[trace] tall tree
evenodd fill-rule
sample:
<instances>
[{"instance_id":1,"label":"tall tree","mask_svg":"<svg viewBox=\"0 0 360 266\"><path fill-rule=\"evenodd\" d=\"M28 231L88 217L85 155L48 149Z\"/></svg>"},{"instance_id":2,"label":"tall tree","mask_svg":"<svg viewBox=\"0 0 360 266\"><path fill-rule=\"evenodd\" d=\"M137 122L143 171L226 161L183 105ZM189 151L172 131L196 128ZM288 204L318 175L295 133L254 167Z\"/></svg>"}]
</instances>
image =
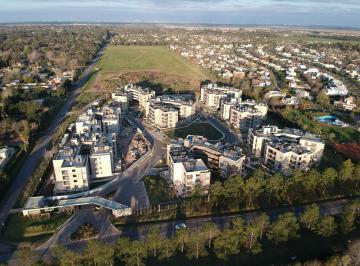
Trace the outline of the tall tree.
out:
<instances>
[{"instance_id":1,"label":"tall tree","mask_svg":"<svg viewBox=\"0 0 360 266\"><path fill-rule=\"evenodd\" d=\"M213 249L216 256L220 259L226 260L229 256L238 254L240 250L239 247L239 239L237 235L235 235L232 229L224 229L222 233L217 236L214 241L214 247Z\"/></svg>"},{"instance_id":2,"label":"tall tree","mask_svg":"<svg viewBox=\"0 0 360 266\"><path fill-rule=\"evenodd\" d=\"M63 246L56 246L52 251L52 255L57 259L59 266L74 266L81 265L82 259L82 257L79 253L75 252L72 251Z\"/></svg>"},{"instance_id":3,"label":"tall tree","mask_svg":"<svg viewBox=\"0 0 360 266\"><path fill-rule=\"evenodd\" d=\"M144 260L147 256L147 252L146 248L144 244L137 240L133 241L129 241L131 240L127 238L121 238L117 240L116 249L116 255L125 265L130 266L140 266L144 265Z\"/></svg>"},{"instance_id":4,"label":"tall tree","mask_svg":"<svg viewBox=\"0 0 360 266\"><path fill-rule=\"evenodd\" d=\"M359 211L359 206L360 206L358 202L354 202L347 205L341 215L340 228L341 232L345 234L346 234L354 230L355 221L358 215Z\"/></svg>"},{"instance_id":5,"label":"tall tree","mask_svg":"<svg viewBox=\"0 0 360 266\"><path fill-rule=\"evenodd\" d=\"M158 257L160 261L168 260L175 254L176 250L176 244L174 240L175 239L162 238L161 243L161 247L159 250L159 255Z\"/></svg>"},{"instance_id":6,"label":"tall tree","mask_svg":"<svg viewBox=\"0 0 360 266\"><path fill-rule=\"evenodd\" d=\"M333 168L326 168L322 174L321 175L318 181L317 189L322 197L324 197L329 193L329 189L332 188L336 180L338 175L337 171Z\"/></svg>"},{"instance_id":7,"label":"tall tree","mask_svg":"<svg viewBox=\"0 0 360 266\"><path fill-rule=\"evenodd\" d=\"M275 245L279 245L277 244L281 242L286 242L290 239L293 239L298 237L299 224L298 225L297 220L293 213L287 213L280 215L279 215L278 219L274 222L271 225L267 233L267 234L268 239L275 243Z\"/></svg>"},{"instance_id":8,"label":"tall tree","mask_svg":"<svg viewBox=\"0 0 360 266\"><path fill-rule=\"evenodd\" d=\"M188 240L185 245L186 247L186 256L190 259L199 259L200 256L205 256L208 254L206 248L207 239L206 236L203 231L199 230L193 230L189 236Z\"/></svg>"},{"instance_id":9,"label":"tall tree","mask_svg":"<svg viewBox=\"0 0 360 266\"><path fill-rule=\"evenodd\" d=\"M220 233L220 232L216 224L211 222L207 222L203 227L202 230L208 243L208 247L210 250L213 239Z\"/></svg>"},{"instance_id":10,"label":"tall tree","mask_svg":"<svg viewBox=\"0 0 360 266\"><path fill-rule=\"evenodd\" d=\"M335 221L334 217L330 216L323 216L319 221L315 231L318 234L325 237L329 237L335 234L336 233L337 225Z\"/></svg>"},{"instance_id":11,"label":"tall tree","mask_svg":"<svg viewBox=\"0 0 360 266\"><path fill-rule=\"evenodd\" d=\"M146 245L149 251L152 252L153 256L156 257L161 245L161 241L160 232L158 228L151 228L147 236L146 243Z\"/></svg>"},{"instance_id":12,"label":"tall tree","mask_svg":"<svg viewBox=\"0 0 360 266\"><path fill-rule=\"evenodd\" d=\"M320 212L319 208L317 204L313 204L311 205L306 207L304 211L300 216L300 222L303 227L309 230L313 230L312 231L316 229L320 216Z\"/></svg>"},{"instance_id":13,"label":"tall tree","mask_svg":"<svg viewBox=\"0 0 360 266\"><path fill-rule=\"evenodd\" d=\"M259 237L260 241L262 239L264 234L269 227L270 223L270 219L268 215L264 213L260 214L253 222L259 229Z\"/></svg>"},{"instance_id":14,"label":"tall tree","mask_svg":"<svg viewBox=\"0 0 360 266\"><path fill-rule=\"evenodd\" d=\"M181 253L184 253L185 243L188 241L189 237L189 232L187 228L181 228L177 230L176 229L175 238L176 242L179 250L180 250Z\"/></svg>"},{"instance_id":15,"label":"tall tree","mask_svg":"<svg viewBox=\"0 0 360 266\"><path fill-rule=\"evenodd\" d=\"M87 242L87 245L83 253L83 256L86 261L88 265L101 266L105 266L114 264L113 263L114 250L111 246L107 245L95 240L91 240Z\"/></svg>"}]
</instances>

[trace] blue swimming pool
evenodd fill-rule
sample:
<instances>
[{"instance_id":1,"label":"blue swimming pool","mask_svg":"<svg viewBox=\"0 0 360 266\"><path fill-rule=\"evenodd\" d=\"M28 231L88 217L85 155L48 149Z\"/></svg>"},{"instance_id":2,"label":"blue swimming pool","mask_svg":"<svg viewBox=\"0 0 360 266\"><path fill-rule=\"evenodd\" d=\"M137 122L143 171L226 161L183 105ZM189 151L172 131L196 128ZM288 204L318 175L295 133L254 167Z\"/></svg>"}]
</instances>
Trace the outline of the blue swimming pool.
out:
<instances>
[{"instance_id":1,"label":"blue swimming pool","mask_svg":"<svg viewBox=\"0 0 360 266\"><path fill-rule=\"evenodd\" d=\"M340 126L342 126L344 123L335 116L331 115L325 115L327 116L322 116L317 118L317 121L331 125Z\"/></svg>"}]
</instances>

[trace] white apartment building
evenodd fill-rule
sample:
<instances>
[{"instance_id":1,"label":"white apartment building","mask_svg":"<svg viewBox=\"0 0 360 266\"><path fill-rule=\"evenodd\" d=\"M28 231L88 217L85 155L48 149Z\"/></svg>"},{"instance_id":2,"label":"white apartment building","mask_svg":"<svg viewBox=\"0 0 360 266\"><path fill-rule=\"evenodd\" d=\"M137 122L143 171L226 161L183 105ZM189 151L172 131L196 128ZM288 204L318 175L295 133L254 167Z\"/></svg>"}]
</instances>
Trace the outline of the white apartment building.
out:
<instances>
[{"instance_id":1,"label":"white apartment building","mask_svg":"<svg viewBox=\"0 0 360 266\"><path fill-rule=\"evenodd\" d=\"M171 105L160 103L155 103L151 102L148 106L148 118L149 122L155 125L160 128L172 128L176 127L177 124L179 119L179 111Z\"/></svg>"},{"instance_id":2,"label":"white apartment building","mask_svg":"<svg viewBox=\"0 0 360 266\"><path fill-rule=\"evenodd\" d=\"M209 84L201 87L201 90L200 101L204 103L208 108L215 109L219 109L220 107L221 99L228 97L233 98L241 98L242 94L242 90L231 87L220 87L216 84Z\"/></svg>"},{"instance_id":3,"label":"white apartment building","mask_svg":"<svg viewBox=\"0 0 360 266\"><path fill-rule=\"evenodd\" d=\"M89 155L90 167L91 175L94 179L112 176L114 171L113 154L113 152L112 147L105 145L98 145L93 147L92 146L90 157Z\"/></svg>"},{"instance_id":4,"label":"white apartment building","mask_svg":"<svg viewBox=\"0 0 360 266\"><path fill-rule=\"evenodd\" d=\"M196 159L190 158L184 150L182 145L173 145L169 144L168 147L168 157L169 174L170 178L174 185L176 196L181 197L190 196L194 191L197 187L208 193L210 185L211 173L204 163L201 159Z\"/></svg>"},{"instance_id":5,"label":"white apartment building","mask_svg":"<svg viewBox=\"0 0 360 266\"><path fill-rule=\"evenodd\" d=\"M266 104L258 103L254 101L247 101L245 102L237 103L231 107L230 112L230 116L229 123L235 128L239 129L244 132L248 132L249 128L255 128L261 126L266 118L268 107Z\"/></svg>"},{"instance_id":6,"label":"white apartment building","mask_svg":"<svg viewBox=\"0 0 360 266\"><path fill-rule=\"evenodd\" d=\"M308 171L310 167L320 162L325 145L323 140L309 133L295 129L279 129L275 126L265 126L260 129L249 129L248 144L253 156L261 159L265 166L274 171L279 171L289 175L294 169L298 168L304 171Z\"/></svg>"},{"instance_id":7,"label":"white apartment building","mask_svg":"<svg viewBox=\"0 0 360 266\"><path fill-rule=\"evenodd\" d=\"M119 90L113 93L112 94L112 100L119 104L123 112L127 112L128 110L128 101L129 101L127 93L124 92Z\"/></svg>"},{"instance_id":8,"label":"white apartment building","mask_svg":"<svg viewBox=\"0 0 360 266\"><path fill-rule=\"evenodd\" d=\"M146 115L147 115L149 111L149 107L150 103L162 103L170 105L172 105L179 110L179 118L184 119L191 117L195 114L195 105L194 101L186 99L180 95L162 95L164 96L159 96L148 101L146 105Z\"/></svg>"},{"instance_id":9,"label":"white apartment building","mask_svg":"<svg viewBox=\"0 0 360 266\"><path fill-rule=\"evenodd\" d=\"M133 100L138 101L140 107L144 109L146 108L146 102L155 97L155 91L151 90L148 88L144 88L131 84L129 84L125 86L124 91L128 93L130 100Z\"/></svg>"},{"instance_id":10,"label":"white apartment building","mask_svg":"<svg viewBox=\"0 0 360 266\"><path fill-rule=\"evenodd\" d=\"M55 186L54 191L56 193L87 190L89 187L89 174L88 161L86 157L80 155L76 155L76 151L71 148L65 148L59 151L56 157L53 159L54 177Z\"/></svg>"}]
</instances>

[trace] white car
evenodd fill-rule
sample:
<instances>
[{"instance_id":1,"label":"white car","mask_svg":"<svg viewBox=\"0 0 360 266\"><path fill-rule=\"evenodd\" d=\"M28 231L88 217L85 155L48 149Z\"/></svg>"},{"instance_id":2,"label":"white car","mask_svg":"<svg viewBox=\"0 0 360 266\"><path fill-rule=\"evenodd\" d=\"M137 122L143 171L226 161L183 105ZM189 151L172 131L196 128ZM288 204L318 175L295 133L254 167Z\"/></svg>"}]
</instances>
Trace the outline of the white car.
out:
<instances>
[{"instance_id":1,"label":"white car","mask_svg":"<svg viewBox=\"0 0 360 266\"><path fill-rule=\"evenodd\" d=\"M179 223L181 224L176 224L175 227L176 230L178 230L182 228L186 228L186 227L185 223Z\"/></svg>"}]
</instances>

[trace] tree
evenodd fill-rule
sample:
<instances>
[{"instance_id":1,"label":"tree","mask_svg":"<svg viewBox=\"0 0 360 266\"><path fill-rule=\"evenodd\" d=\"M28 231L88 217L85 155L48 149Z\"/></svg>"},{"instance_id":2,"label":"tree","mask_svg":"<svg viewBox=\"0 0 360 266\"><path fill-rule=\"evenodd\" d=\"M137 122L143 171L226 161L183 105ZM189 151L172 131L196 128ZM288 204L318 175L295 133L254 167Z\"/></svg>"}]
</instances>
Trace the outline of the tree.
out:
<instances>
[{"instance_id":1,"label":"tree","mask_svg":"<svg viewBox=\"0 0 360 266\"><path fill-rule=\"evenodd\" d=\"M88 264L88 265L101 266L112 265L113 263L114 250L111 246L105 245L102 243L98 241L94 240L87 241L87 245L83 253L84 258Z\"/></svg>"},{"instance_id":2,"label":"tree","mask_svg":"<svg viewBox=\"0 0 360 266\"><path fill-rule=\"evenodd\" d=\"M63 246L57 246L52 250L52 254L58 261L59 266L75 266L80 265L82 260L82 256L79 253L71 251Z\"/></svg>"},{"instance_id":3,"label":"tree","mask_svg":"<svg viewBox=\"0 0 360 266\"><path fill-rule=\"evenodd\" d=\"M175 254L176 250L176 244L173 239L163 238L161 241L161 247L159 250L159 255L158 257L160 261L168 260Z\"/></svg>"},{"instance_id":4,"label":"tree","mask_svg":"<svg viewBox=\"0 0 360 266\"><path fill-rule=\"evenodd\" d=\"M185 245L186 247L186 256L190 259L194 258L197 259L201 256L205 256L207 255L206 246L207 239L203 232L200 230L193 230L189 235L188 240Z\"/></svg>"},{"instance_id":5,"label":"tree","mask_svg":"<svg viewBox=\"0 0 360 266\"><path fill-rule=\"evenodd\" d=\"M343 181L348 181L352 179L353 174L354 170L354 166L351 160L349 159L345 161L344 161L341 169L339 175L340 180Z\"/></svg>"},{"instance_id":6,"label":"tree","mask_svg":"<svg viewBox=\"0 0 360 266\"><path fill-rule=\"evenodd\" d=\"M176 230L175 237L177 245L181 253L185 252L184 251L185 244L188 240L189 238L189 232L187 228L181 228Z\"/></svg>"},{"instance_id":7,"label":"tree","mask_svg":"<svg viewBox=\"0 0 360 266\"><path fill-rule=\"evenodd\" d=\"M212 223L213 222L208 222L203 226L202 230L208 243L208 247L210 250L213 239L220 233L220 232L216 224Z\"/></svg>"},{"instance_id":8,"label":"tree","mask_svg":"<svg viewBox=\"0 0 360 266\"><path fill-rule=\"evenodd\" d=\"M334 184L338 175L337 171L333 168L326 168L322 174L320 175L317 186L317 190L320 192L321 196L325 197L328 192L329 188L331 188Z\"/></svg>"},{"instance_id":9,"label":"tree","mask_svg":"<svg viewBox=\"0 0 360 266\"><path fill-rule=\"evenodd\" d=\"M253 207L254 203L254 199L258 197L262 192L263 194L264 180L262 176L252 176L246 181L244 189L244 193L247 200L247 206L249 207Z\"/></svg>"},{"instance_id":10,"label":"tree","mask_svg":"<svg viewBox=\"0 0 360 266\"><path fill-rule=\"evenodd\" d=\"M317 96L317 98L316 98L318 103L320 104L322 108L326 109L329 105L329 97L323 89Z\"/></svg>"},{"instance_id":11,"label":"tree","mask_svg":"<svg viewBox=\"0 0 360 266\"><path fill-rule=\"evenodd\" d=\"M16 251L14 255L16 263L16 265L21 266L31 266L35 265L37 261L36 257L36 253L29 248L27 247L25 248L21 248Z\"/></svg>"},{"instance_id":12,"label":"tree","mask_svg":"<svg viewBox=\"0 0 360 266\"><path fill-rule=\"evenodd\" d=\"M279 174L276 174L272 176L267 180L266 189L266 190L268 197L269 204L275 200L277 203L281 202L284 197L284 194L286 194L286 192L284 193L285 182L283 176Z\"/></svg>"},{"instance_id":13,"label":"tree","mask_svg":"<svg viewBox=\"0 0 360 266\"><path fill-rule=\"evenodd\" d=\"M346 207L345 207L343 212L342 212L340 224L340 229L343 234L346 234L354 230L354 227L355 221L357 217L359 209L359 204L356 202L348 204Z\"/></svg>"},{"instance_id":14,"label":"tree","mask_svg":"<svg viewBox=\"0 0 360 266\"><path fill-rule=\"evenodd\" d=\"M359 163L354 167L353 174L353 180L355 184L355 188L358 189L360 181L360 165Z\"/></svg>"},{"instance_id":15,"label":"tree","mask_svg":"<svg viewBox=\"0 0 360 266\"><path fill-rule=\"evenodd\" d=\"M217 236L214 241L214 247L213 249L216 256L220 259L226 260L230 255L235 255L239 253L239 241L238 236L234 234L232 229L224 229L222 233Z\"/></svg>"},{"instance_id":16,"label":"tree","mask_svg":"<svg viewBox=\"0 0 360 266\"><path fill-rule=\"evenodd\" d=\"M319 235L326 237L329 237L335 234L336 233L337 225L335 221L334 217L330 216L324 216L324 217L320 219L315 230L315 232Z\"/></svg>"},{"instance_id":17,"label":"tree","mask_svg":"<svg viewBox=\"0 0 360 266\"><path fill-rule=\"evenodd\" d=\"M300 216L300 222L303 227L309 230L313 230L312 231L316 229L320 216L320 211L318 206L316 205L318 204L313 204L311 205L306 207L304 211Z\"/></svg>"},{"instance_id":18,"label":"tree","mask_svg":"<svg viewBox=\"0 0 360 266\"><path fill-rule=\"evenodd\" d=\"M221 182L220 181L216 181L211 187L210 194L210 199L214 201L215 201L215 206L217 206L221 203L223 203L224 195L225 195L225 191L223 186Z\"/></svg>"},{"instance_id":19,"label":"tree","mask_svg":"<svg viewBox=\"0 0 360 266\"><path fill-rule=\"evenodd\" d=\"M281 242L285 242L289 240L290 239L294 239L298 237L299 224L298 224L295 216L291 213L284 213L286 214L279 215L278 219L273 223L271 225L267 233L267 236L270 241L274 242L276 246Z\"/></svg>"},{"instance_id":20,"label":"tree","mask_svg":"<svg viewBox=\"0 0 360 266\"><path fill-rule=\"evenodd\" d=\"M137 240L131 242L129 238L121 238L117 240L116 249L116 256L123 262L128 266L140 266L144 265L143 259L144 260L145 259L147 255L147 251L144 245L144 244Z\"/></svg>"},{"instance_id":21,"label":"tree","mask_svg":"<svg viewBox=\"0 0 360 266\"><path fill-rule=\"evenodd\" d=\"M27 152L29 144L30 134L30 127L28 121L24 120L23 119L20 123L20 132L19 130L18 134L22 142L22 149Z\"/></svg>"},{"instance_id":22,"label":"tree","mask_svg":"<svg viewBox=\"0 0 360 266\"><path fill-rule=\"evenodd\" d=\"M248 252L252 254L256 254L262 251L261 243L259 242L260 228L257 223L253 222L252 222L246 226L244 231L242 235L240 237L242 246L246 248Z\"/></svg>"},{"instance_id":23,"label":"tree","mask_svg":"<svg viewBox=\"0 0 360 266\"><path fill-rule=\"evenodd\" d=\"M268 215L264 213L262 213L255 219L253 223L259 228L259 239L261 240L265 231L267 230L270 224L270 220Z\"/></svg>"},{"instance_id":24,"label":"tree","mask_svg":"<svg viewBox=\"0 0 360 266\"><path fill-rule=\"evenodd\" d=\"M154 257L158 256L157 255L157 253L161 245L161 241L160 232L158 228L151 228L147 236L146 243L147 248L152 252Z\"/></svg>"}]
</instances>

